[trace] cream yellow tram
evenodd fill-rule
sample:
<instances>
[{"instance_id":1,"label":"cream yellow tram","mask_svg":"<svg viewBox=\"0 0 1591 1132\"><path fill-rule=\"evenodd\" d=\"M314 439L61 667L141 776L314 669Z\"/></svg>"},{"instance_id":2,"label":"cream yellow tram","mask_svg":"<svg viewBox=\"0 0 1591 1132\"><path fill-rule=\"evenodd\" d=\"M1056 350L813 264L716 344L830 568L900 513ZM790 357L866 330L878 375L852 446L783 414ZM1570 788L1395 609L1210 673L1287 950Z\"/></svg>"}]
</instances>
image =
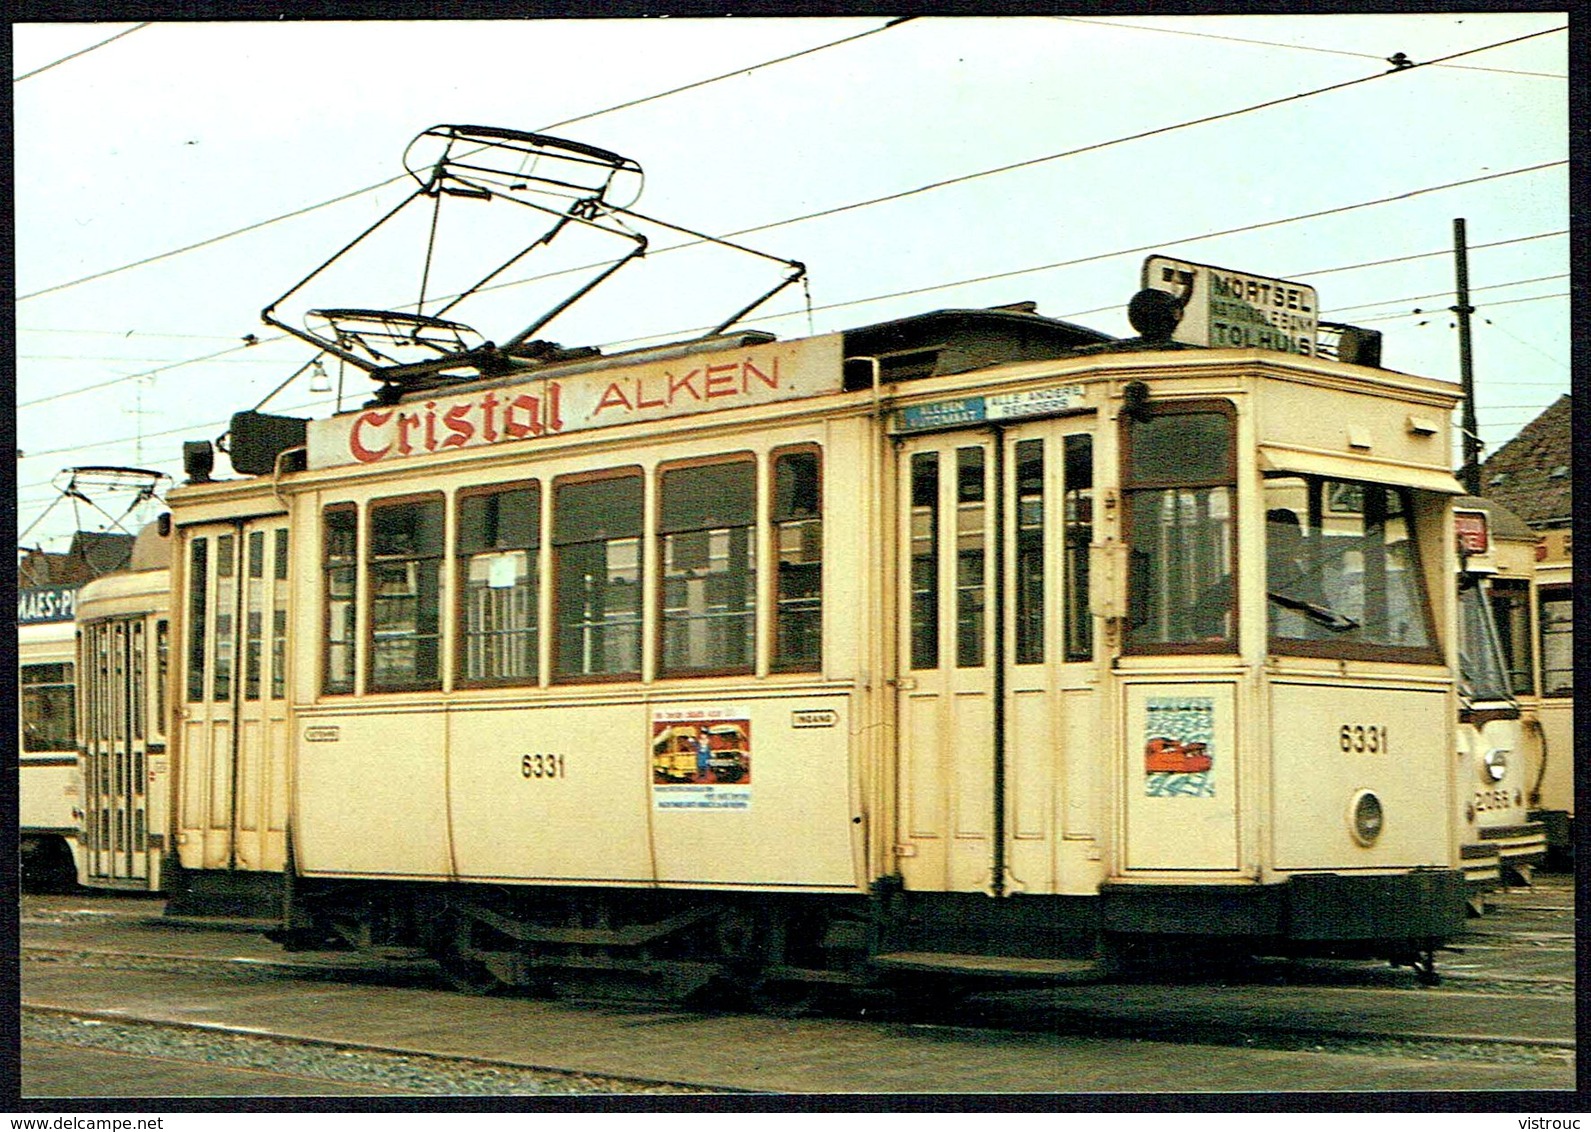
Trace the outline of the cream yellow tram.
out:
<instances>
[{"instance_id":1,"label":"cream yellow tram","mask_svg":"<svg viewBox=\"0 0 1591 1132\"><path fill-rule=\"evenodd\" d=\"M280 841L285 820L285 762L262 747L256 720L261 702L281 704L284 693L285 598L270 596L276 578L286 573L285 543L268 558L261 540L230 535L188 550L209 567L197 575L172 568L172 522L166 516L141 530L128 567L83 586L77 608L82 782L80 883L88 887L164 892L168 915L230 915L272 920L280 915L281 856L260 855L261 842ZM185 618L173 610L171 594L183 585Z\"/></svg>"},{"instance_id":2,"label":"cream yellow tram","mask_svg":"<svg viewBox=\"0 0 1591 1132\"><path fill-rule=\"evenodd\" d=\"M1491 501L1485 502L1493 518L1491 563L1496 567L1487 580L1511 690L1521 712L1520 743L1529 819L1546 826L1550 857L1560 866L1572 860L1576 747L1573 741L1573 615L1569 543L1564 530L1537 532Z\"/></svg>"},{"instance_id":3,"label":"cream yellow tram","mask_svg":"<svg viewBox=\"0 0 1591 1132\"><path fill-rule=\"evenodd\" d=\"M1093 969L1140 941L1168 940L1177 948L1380 956L1430 972L1431 952L1463 925L1464 889L1454 797L1458 648L1449 420L1456 386L1369 366L1251 348L1182 349L1163 339L1120 341L1021 309L946 311L788 343L747 332L652 351L532 363L498 376L390 385L367 407L307 424L307 447L247 458L262 475L173 491L176 648L181 717L170 739L216 796L217 735L240 753L231 781L258 785L267 805L225 831L180 817L180 848L287 869L287 942L425 946L467 987L536 983L596 968L694 988L725 980L748 989L869 982L888 972L1048 976ZM260 547L256 675L230 667L216 620ZM734 747L734 775L686 774L673 752Z\"/></svg>"},{"instance_id":4,"label":"cream yellow tram","mask_svg":"<svg viewBox=\"0 0 1591 1132\"><path fill-rule=\"evenodd\" d=\"M76 654L79 683L78 711L79 773L83 786L78 812L82 850L78 863L78 883L95 888L155 891L165 886L169 848L167 824L172 775L167 740L171 658L170 645L168 541L160 532L169 527L164 518L141 531L126 567L86 583L79 591L76 613Z\"/></svg>"},{"instance_id":5,"label":"cream yellow tram","mask_svg":"<svg viewBox=\"0 0 1591 1132\"><path fill-rule=\"evenodd\" d=\"M1496 602L1505 589L1510 544L1535 543L1534 533L1508 511L1491 501L1467 496L1456 500L1455 521L1459 559L1460 703L1455 801L1462 833L1463 868L1472 892L1472 906L1479 907L1479 894L1500 884L1529 884L1533 870L1547 859L1546 824L1531 817L1531 772L1535 765L1521 707L1510 681L1496 619Z\"/></svg>"}]
</instances>

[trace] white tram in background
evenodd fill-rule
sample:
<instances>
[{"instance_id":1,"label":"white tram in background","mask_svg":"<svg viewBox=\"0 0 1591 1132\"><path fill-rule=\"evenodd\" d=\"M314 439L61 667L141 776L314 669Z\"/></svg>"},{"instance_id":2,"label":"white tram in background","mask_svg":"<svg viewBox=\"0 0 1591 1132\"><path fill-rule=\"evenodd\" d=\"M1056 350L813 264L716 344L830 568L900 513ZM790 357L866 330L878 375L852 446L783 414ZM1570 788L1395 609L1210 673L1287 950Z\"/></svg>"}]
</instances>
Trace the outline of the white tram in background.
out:
<instances>
[{"instance_id":1,"label":"white tram in background","mask_svg":"<svg viewBox=\"0 0 1591 1132\"><path fill-rule=\"evenodd\" d=\"M611 356L560 352L395 374L368 406L297 427L234 417L232 458L248 477L209 483L202 467L172 495L173 833L185 868L284 870L288 945L423 946L466 988L540 984L601 971L693 989L853 986L892 976L1074 975L1161 941L1182 956L1225 951L1373 956L1420 967L1464 924L1465 884L1459 814L1460 627L1449 424L1456 386L1359 363L1252 348L1180 349L1150 307L1139 339L1121 341L1019 308L944 311L787 343L753 331ZM251 431L288 435L251 453Z\"/></svg>"},{"instance_id":2,"label":"white tram in background","mask_svg":"<svg viewBox=\"0 0 1591 1132\"><path fill-rule=\"evenodd\" d=\"M73 587L41 586L19 590L18 643L18 808L21 879L27 889L54 889L70 884L76 875L79 851L77 814L79 787L75 725L75 657L72 615Z\"/></svg>"}]
</instances>

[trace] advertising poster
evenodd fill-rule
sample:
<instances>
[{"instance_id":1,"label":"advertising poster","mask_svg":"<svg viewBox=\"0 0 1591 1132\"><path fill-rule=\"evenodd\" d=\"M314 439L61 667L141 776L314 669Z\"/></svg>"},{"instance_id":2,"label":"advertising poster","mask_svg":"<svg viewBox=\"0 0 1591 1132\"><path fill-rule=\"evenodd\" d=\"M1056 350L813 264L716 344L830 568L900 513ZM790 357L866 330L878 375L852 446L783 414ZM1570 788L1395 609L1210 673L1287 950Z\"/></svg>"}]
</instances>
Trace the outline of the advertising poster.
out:
<instances>
[{"instance_id":1,"label":"advertising poster","mask_svg":"<svg viewBox=\"0 0 1591 1132\"><path fill-rule=\"evenodd\" d=\"M1216 796L1214 724L1214 701L1212 697L1181 696L1177 697L1148 697L1145 709L1145 794L1152 797L1212 797Z\"/></svg>"},{"instance_id":2,"label":"advertising poster","mask_svg":"<svg viewBox=\"0 0 1591 1132\"><path fill-rule=\"evenodd\" d=\"M655 810L745 810L750 808L752 775L751 722L741 708L655 708L652 723L652 789Z\"/></svg>"}]
</instances>

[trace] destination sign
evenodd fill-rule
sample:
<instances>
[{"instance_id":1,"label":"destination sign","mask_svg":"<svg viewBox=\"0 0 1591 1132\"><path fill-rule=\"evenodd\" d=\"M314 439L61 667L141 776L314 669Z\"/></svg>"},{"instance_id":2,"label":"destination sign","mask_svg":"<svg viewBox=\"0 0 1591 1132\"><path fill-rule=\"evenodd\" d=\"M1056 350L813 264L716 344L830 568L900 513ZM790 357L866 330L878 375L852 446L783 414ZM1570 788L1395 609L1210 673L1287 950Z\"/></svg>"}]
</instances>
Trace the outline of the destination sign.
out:
<instances>
[{"instance_id":1,"label":"destination sign","mask_svg":"<svg viewBox=\"0 0 1591 1132\"><path fill-rule=\"evenodd\" d=\"M438 389L437 396L308 422L308 466L314 469L349 464L390 464L431 453L537 440L589 429L787 400L838 391L842 388L841 335L836 334L790 342L777 342L540 378L529 375L519 382L451 396Z\"/></svg>"},{"instance_id":2,"label":"destination sign","mask_svg":"<svg viewBox=\"0 0 1591 1132\"><path fill-rule=\"evenodd\" d=\"M71 621L75 613L75 588L62 586L25 587L18 590L18 610L17 621L19 625Z\"/></svg>"},{"instance_id":3,"label":"destination sign","mask_svg":"<svg viewBox=\"0 0 1591 1132\"><path fill-rule=\"evenodd\" d=\"M1254 348L1310 356L1316 353L1318 326L1318 301L1314 287L1156 255L1145 259L1141 287L1169 292L1183 301L1182 315L1171 340L1201 347Z\"/></svg>"},{"instance_id":4,"label":"destination sign","mask_svg":"<svg viewBox=\"0 0 1591 1132\"><path fill-rule=\"evenodd\" d=\"M1081 407L1086 390L1079 385L1049 387L1010 393L967 397L904 407L893 414L892 431L897 434L944 430L986 423L1059 414Z\"/></svg>"}]
</instances>

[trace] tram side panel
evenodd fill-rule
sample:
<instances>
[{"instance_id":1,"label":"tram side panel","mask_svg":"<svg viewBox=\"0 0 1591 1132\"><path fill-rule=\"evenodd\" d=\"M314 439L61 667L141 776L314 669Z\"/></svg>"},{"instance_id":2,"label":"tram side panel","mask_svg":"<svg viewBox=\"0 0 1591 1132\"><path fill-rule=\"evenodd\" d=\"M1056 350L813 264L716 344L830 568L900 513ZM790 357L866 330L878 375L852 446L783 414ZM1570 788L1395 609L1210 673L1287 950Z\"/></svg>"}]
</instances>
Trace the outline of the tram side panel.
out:
<instances>
[{"instance_id":1,"label":"tram side panel","mask_svg":"<svg viewBox=\"0 0 1591 1132\"><path fill-rule=\"evenodd\" d=\"M864 883L862 793L852 673L868 638L861 625L863 532L873 512L839 495L821 527L827 589L822 600L825 671L794 674L748 693L747 679L658 680L646 691L631 682L558 684L540 680L509 687L370 693L370 660L348 661L344 643L372 647L370 581L362 560L354 578L328 582L314 568L301 571L295 592L298 626L324 623L324 631L297 640L294 791L295 865L305 875L619 885L658 884L858 890ZM756 449L761 500L771 488L771 454L805 445L820 453L830 484L857 483L865 476L864 425L854 423L757 433L755 441L671 438L669 448L626 455L646 465L647 492L657 491L657 466L711 458L726 447ZM370 538L370 511L396 489L350 485L305 495L297 501L295 534L303 547L326 547L338 521L363 540ZM459 498L491 482L558 481L558 464L440 473L427 479L458 523ZM444 568L440 609L461 610L461 575ZM759 519L760 571L772 579L776 552L767 523ZM460 643L448 630L437 667L457 681ZM323 589L349 584L353 610L327 611ZM328 663L348 664L346 685L328 695L323 677ZM760 602L758 640L773 632L773 603ZM657 577L659 550L648 545L645 577ZM546 590L538 597L544 623L553 603Z\"/></svg>"}]
</instances>

